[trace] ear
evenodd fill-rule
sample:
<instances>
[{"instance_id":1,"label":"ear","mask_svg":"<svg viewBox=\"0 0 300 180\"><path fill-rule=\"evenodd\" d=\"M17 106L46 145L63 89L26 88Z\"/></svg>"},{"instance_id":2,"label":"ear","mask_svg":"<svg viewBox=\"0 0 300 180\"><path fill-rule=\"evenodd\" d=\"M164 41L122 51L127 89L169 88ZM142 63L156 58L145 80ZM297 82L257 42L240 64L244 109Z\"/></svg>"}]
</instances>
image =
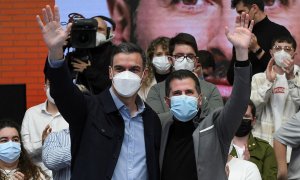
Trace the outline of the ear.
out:
<instances>
[{"instance_id":1,"label":"ear","mask_svg":"<svg viewBox=\"0 0 300 180\"><path fill-rule=\"evenodd\" d=\"M271 48L269 51L272 58L274 58L274 54Z\"/></svg>"},{"instance_id":2,"label":"ear","mask_svg":"<svg viewBox=\"0 0 300 180\"><path fill-rule=\"evenodd\" d=\"M171 106L170 103L170 99L168 97L164 97L165 102L168 108L172 107Z\"/></svg>"},{"instance_id":3,"label":"ear","mask_svg":"<svg viewBox=\"0 0 300 180\"><path fill-rule=\"evenodd\" d=\"M109 66L109 77L111 81L113 78L113 71L111 66Z\"/></svg>"},{"instance_id":4,"label":"ear","mask_svg":"<svg viewBox=\"0 0 300 180\"><path fill-rule=\"evenodd\" d=\"M253 117L253 119L251 123L252 127L253 126L256 124L256 117Z\"/></svg>"},{"instance_id":5,"label":"ear","mask_svg":"<svg viewBox=\"0 0 300 180\"><path fill-rule=\"evenodd\" d=\"M198 104L201 109L202 103L202 98L203 98L202 94L200 94L198 100Z\"/></svg>"},{"instance_id":6,"label":"ear","mask_svg":"<svg viewBox=\"0 0 300 180\"><path fill-rule=\"evenodd\" d=\"M111 17L116 24L115 35L113 41L117 44L118 44L125 41L128 42L130 41L131 23L130 10L128 6L125 2L124 0L107 0L108 7L110 14Z\"/></svg>"},{"instance_id":7,"label":"ear","mask_svg":"<svg viewBox=\"0 0 300 180\"><path fill-rule=\"evenodd\" d=\"M143 82L146 78L147 79L149 71L150 70L146 67L143 72L142 76L142 80Z\"/></svg>"},{"instance_id":8,"label":"ear","mask_svg":"<svg viewBox=\"0 0 300 180\"><path fill-rule=\"evenodd\" d=\"M295 51L292 56L292 59L294 59L294 58L297 54Z\"/></svg>"}]
</instances>

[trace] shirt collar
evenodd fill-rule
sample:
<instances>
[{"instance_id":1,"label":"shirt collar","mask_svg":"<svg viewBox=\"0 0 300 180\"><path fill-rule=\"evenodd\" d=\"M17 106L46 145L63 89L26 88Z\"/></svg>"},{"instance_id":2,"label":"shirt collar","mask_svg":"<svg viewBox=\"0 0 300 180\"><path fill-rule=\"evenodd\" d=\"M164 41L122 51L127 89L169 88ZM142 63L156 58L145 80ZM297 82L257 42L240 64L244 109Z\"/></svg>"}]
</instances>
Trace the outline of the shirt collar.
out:
<instances>
[{"instance_id":1,"label":"shirt collar","mask_svg":"<svg viewBox=\"0 0 300 180\"><path fill-rule=\"evenodd\" d=\"M109 90L110 91L112 98L118 110L122 109L121 108L125 107L125 105L117 96L114 92L111 86ZM137 95L136 102L138 109L137 114L138 112L138 114L143 112L145 108L145 105L142 99L138 96Z\"/></svg>"},{"instance_id":2,"label":"shirt collar","mask_svg":"<svg viewBox=\"0 0 300 180\"><path fill-rule=\"evenodd\" d=\"M47 111L47 101L49 100L47 100L42 104L41 108L41 112L52 116L52 114ZM57 116L61 115L60 114L59 110L55 115L54 117Z\"/></svg>"}]
</instances>

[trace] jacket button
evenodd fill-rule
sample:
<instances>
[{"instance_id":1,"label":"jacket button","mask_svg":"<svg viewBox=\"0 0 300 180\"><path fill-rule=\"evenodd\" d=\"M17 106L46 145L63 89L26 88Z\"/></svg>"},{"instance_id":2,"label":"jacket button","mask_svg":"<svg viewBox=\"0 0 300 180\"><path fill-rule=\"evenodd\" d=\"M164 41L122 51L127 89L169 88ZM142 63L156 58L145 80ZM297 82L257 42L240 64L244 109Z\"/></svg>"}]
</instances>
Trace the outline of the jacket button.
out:
<instances>
[{"instance_id":1,"label":"jacket button","mask_svg":"<svg viewBox=\"0 0 300 180\"><path fill-rule=\"evenodd\" d=\"M105 129L101 129L101 132L104 133L105 133Z\"/></svg>"}]
</instances>

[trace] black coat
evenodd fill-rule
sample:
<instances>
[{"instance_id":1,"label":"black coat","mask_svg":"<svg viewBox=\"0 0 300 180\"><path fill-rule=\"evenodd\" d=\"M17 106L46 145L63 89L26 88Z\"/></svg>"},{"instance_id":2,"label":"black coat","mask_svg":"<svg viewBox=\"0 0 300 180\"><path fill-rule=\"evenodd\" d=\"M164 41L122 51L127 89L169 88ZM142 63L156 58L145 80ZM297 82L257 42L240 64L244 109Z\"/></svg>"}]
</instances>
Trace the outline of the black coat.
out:
<instances>
[{"instance_id":1,"label":"black coat","mask_svg":"<svg viewBox=\"0 0 300 180\"><path fill-rule=\"evenodd\" d=\"M107 89L98 95L87 96L80 92L78 88L73 84L66 63L61 68L47 68L46 75L50 81L51 96L55 99L55 102L61 114L69 124L71 137L72 171L72 180L90 180L111 179L120 153L124 134L124 122L112 99L109 89ZM159 179L159 155L161 131L161 125L157 115L146 103L146 107L142 115L144 124L144 131L146 154L146 159L149 177L152 180Z\"/></svg>"}]
</instances>

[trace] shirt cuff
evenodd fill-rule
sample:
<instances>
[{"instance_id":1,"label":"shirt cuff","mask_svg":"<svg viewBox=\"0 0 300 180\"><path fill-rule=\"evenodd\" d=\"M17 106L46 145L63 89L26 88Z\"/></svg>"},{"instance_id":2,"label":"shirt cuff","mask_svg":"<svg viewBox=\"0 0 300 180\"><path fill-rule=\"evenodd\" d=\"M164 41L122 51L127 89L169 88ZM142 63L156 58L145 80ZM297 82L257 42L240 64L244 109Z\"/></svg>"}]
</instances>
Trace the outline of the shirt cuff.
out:
<instances>
[{"instance_id":1,"label":"shirt cuff","mask_svg":"<svg viewBox=\"0 0 300 180\"><path fill-rule=\"evenodd\" d=\"M246 67L250 65L250 61L248 60L244 61L235 61L235 67Z\"/></svg>"},{"instance_id":2,"label":"shirt cuff","mask_svg":"<svg viewBox=\"0 0 300 180\"><path fill-rule=\"evenodd\" d=\"M48 62L51 68L59 68L59 67L63 66L63 64L65 60L64 58L59 60L50 60L48 56Z\"/></svg>"}]
</instances>

